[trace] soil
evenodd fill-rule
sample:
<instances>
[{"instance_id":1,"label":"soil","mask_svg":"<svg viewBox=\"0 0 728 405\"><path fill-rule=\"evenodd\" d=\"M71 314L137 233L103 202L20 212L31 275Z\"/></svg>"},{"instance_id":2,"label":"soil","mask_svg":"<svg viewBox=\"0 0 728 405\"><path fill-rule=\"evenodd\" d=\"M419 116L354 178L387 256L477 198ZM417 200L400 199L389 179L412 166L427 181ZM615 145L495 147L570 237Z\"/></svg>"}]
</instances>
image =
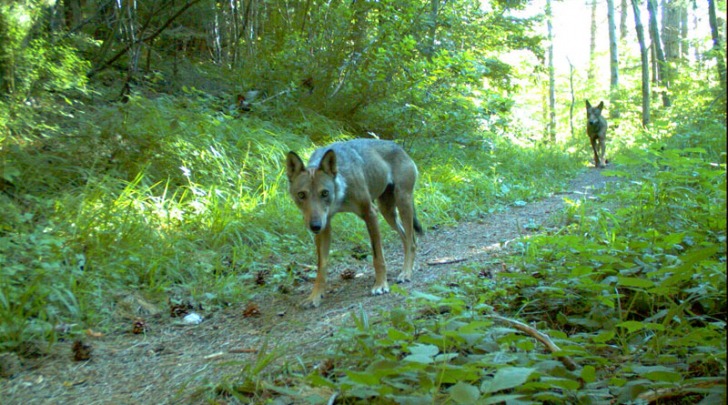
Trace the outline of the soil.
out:
<instances>
[{"instance_id":1,"label":"soil","mask_svg":"<svg viewBox=\"0 0 728 405\"><path fill-rule=\"evenodd\" d=\"M370 297L369 290L374 281L370 261L353 259L333 262L329 270L328 292L319 308L302 310L299 305L311 290L312 282L303 283L286 293L271 288L254 298L256 303L243 302L209 313L201 312L205 319L197 325L182 325L181 318L171 318L168 310L160 311L136 297L128 297L123 306L145 317L146 333L132 334L129 328L103 335L88 334L82 338L91 348L90 361L73 361L73 338L58 342L44 355L20 357L7 353L0 357L0 402L7 404L170 404L203 402L194 392L235 378L246 365L254 364L260 349L266 345L281 356L278 361L298 361L296 357L306 353L323 352L332 344L328 337L350 320L351 313L364 310L371 316L404 304L405 297L395 293ZM429 230L418 241L417 267L413 282L401 285L405 289L422 291L457 274L466 265L482 265L497 272L500 255L509 254L509 242L525 235L558 225L559 215L565 207L564 200L595 199L607 183L616 179L603 176L600 170L588 169L572 181L566 190L541 200L488 215L476 222L463 222L455 226ZM391 243L385 248L390 280L394 279L403 260L400 243ZM348 281L339 276L345 272L355 277Z\"/></svg>"}]
</instances>

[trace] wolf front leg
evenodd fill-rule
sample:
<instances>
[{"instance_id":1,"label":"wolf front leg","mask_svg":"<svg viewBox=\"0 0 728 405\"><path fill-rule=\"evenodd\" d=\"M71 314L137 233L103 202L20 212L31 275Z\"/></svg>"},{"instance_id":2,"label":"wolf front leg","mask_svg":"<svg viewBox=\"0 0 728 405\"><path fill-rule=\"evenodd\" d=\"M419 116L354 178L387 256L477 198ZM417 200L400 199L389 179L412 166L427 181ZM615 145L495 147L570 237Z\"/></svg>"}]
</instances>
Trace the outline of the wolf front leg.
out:
<instances>
[{"instance_id":1,"label":"wolf front leg","mask_svg":"<svg viewBox=\"0 0 728 405\"><path fill-rule=\"evenodd\" d=\"M598 166L602 168L606 167L606 158L605 154L606 148L606 137L605 135L601 135L599 139L600 161L600 166Z\"/></svg>"},{"instance_id":2,"label":"wolf front leg","mask_svg":"<svg viewBox=\"0 0 728 405\"><path fill-rule=\"evenodd\" d=\"M327 223L324 229L315 236L315 241L318 259L317 266L317 274L313 289L309 297L303 301L302 306L306 308L314 308L319 306L326 289L326 276L331 234L331 229L330 224Z\"/></svg>"},{"instance_id":3,"label":"wolf front leg","mask_svg":"<svg viewBox=\"0 0 728 405\"><path fill-rule=\"evenodd\" d=\"M600 167L600 162L597 143L598 139L597 137L590 137L590 141L593 152L595 167Z\"/></svg>"}]
</instances>

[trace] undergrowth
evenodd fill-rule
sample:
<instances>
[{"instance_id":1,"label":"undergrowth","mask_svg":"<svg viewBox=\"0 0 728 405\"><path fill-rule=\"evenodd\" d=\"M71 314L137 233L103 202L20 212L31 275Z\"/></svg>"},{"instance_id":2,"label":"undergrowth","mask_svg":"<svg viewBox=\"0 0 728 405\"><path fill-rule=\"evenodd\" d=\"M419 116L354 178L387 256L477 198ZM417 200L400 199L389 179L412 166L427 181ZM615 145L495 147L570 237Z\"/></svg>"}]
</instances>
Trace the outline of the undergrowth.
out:
<instances>
[{"instance_id":1,"label":"undergrowth","mask_svg":"<svg viewBox=\"0 0 728 405\"><path fill-rule=\"evenodd\" d=\"M612 130L611 169L602 173L620 179L596 201L574 200L543 232L512 244L511 256L463 268L446 284L425 292L394 290L409 297L406 307L382 314L352 311L350 324L334 335L335 349L320 356L300 358L298 364L277 364L275 350L260 349L258 360L205 395L236 398L241 402L261 402L280 395L314 403L336 399L345 403L449 403L550 402L555 403L648 402L671 396L685 403L725 401L726 243L725 123L708 112L708 100L677 100L669 114L658 116L650 132L633 127L628 117ZM0 350L27 351L29 345L53 345L59 332L80 335L85 328L106 331L128 327L126 303L130 296L160 308L170 302L188 302L210 310L249 300L257 292L256 275L265 271L274 288L288 283L291 262L313 262L309 237L289 199L282 163L289 149L306 155L327 142L351 138L344 125L302 107L263 110L247 115L194 88L183 88L183 94L130 98L127 103L97 103L95 92L85 91L71 99L49 97L0 105L0 164ZM483 130L464 135L416 138L410 134L398 140L418 163L420 177L416 193L418 216L427 229L476 220L562 190L573 176L590 163L583 138L553 145L519 143ZM338 216L336 229L351 229L333 245L332 262L349 250L368 243L365 228L354 216ZM387 228L385 238L397 237Z\"/></svg>"},{"instance_id":2,"label":"undergrowth","mask_svg":"<svg viewBox=\"0 0 728 405\"><path fill-rule=\"evenodd\" d=\"M254 373L244 369L236 383L219 385L216 394L242 402L264 402L280 397L308 403L453 403L457 404L536 403L726 403L726 181L725 124L704 116L661 133L644 132L641 136L651 140L614 158L614 168L602 174L618 178L597 200L569 200L567 210L554 218L554 223L540 234L522 239L508 255L501 256L497 263L471 264L427 292L394 290L408 297L407 306L383 313L371 313L362 308L351 312L351 322L335 334L332 350L283 367L264 365ZM449 181L468 182L454 173Z\"/></svg>"},{"instance_id":3,"label":"undergrowth","mask_svg":"<svg viewBox=\"0 0 728 405\"><path fill-rule=\"evenodd\" d=\"M420 177L415 196L419 217L426 229L476 220L562 190L590 160L585 135L549 145L530 141L508 114L518 97L509 66L495 58L499 50L541 49L528 32L530 21L510 18L496 2L491 14L474 4L478 25L469 26L471 3L441 9L455 12L439 51L419 61L411 30L430 31L429 24L398 26L420 14L420 6L403 9L410 18L378 19L379 45L361 47L362 52L378 52L360 59L359 39L343 47L324 45L332 60L312 65L321 76L299 76L301 57L314 58L305 39L290 52L267 52L264 40L252 69L222 69L218 61L178 56L175 44L173 74L151 67L154 52L148 52L146 73L133 79L128 61L97 71L68 40L86 41L72 33L54 39L40 17L55 7L5 6L2 23L14 22L3 34L8 43L0 109L0 350L30 355L64 337L129 328L129 297L156 308L181 301L210 311L247 300L257 292L255 275L266 271L273 288L287 283L291 262L313 262L310 238L289 198L282 163L289 149L307 155L320 145L376 130L400 142L418 164ZM699 71L693 78L687 69L670 89L673 107L655 110L649 131L638 127L636 91L626 88L618 102L623 119L610 122L608 175L619 179L595 201L575 200L537 235L517 241L500 260L464 267L446 283L425 292L393 290L408 297L406 306L382 315L353 310L350 324L335 334L333 351L281 365L273 348L261 347L255 361L202 395L211 401L272 402L278 397L309 403L657 403L726 403L726 138L724 96ZM351 230L333 246L332 261L354 246L368 244L364 226L354 217L341 215L336 228ZM271 87L250 113L242 112L234 100L252 84ZM324 10L359 26L350 6ZM347 35L313 35L315 45ZM323 24L332 33L348 33L347 25ZM118 81L126 75L121 98Z\"/></svg>"},{"instance_id":4,"label":"undergrowth","mask_svg":"<svg viewBox=\"0 0 728 405\"><path fill-rule=\"evenodd\" d=\"M262 271L284 284L291 261L311 261L308 236L289 198L282 164L286 153L293 149L307 156L314 148L328 142L352 137L335 122L302 109L299 114L305 121L290 121L293 111L244 114L190 87L181 96L131 97L128 103L99 104L83 98L59 108L52 100L39 99L39 105L3 104L8 131L3 133L1 153L2 167L0 242L0 345L2 350L17 350L28 342L54 342L57 330L71 327L73 335L89 327L106 330L119 326L118 320L133 316L124 312L122 301L132 295L159 307L170 300L188 302L211 309L251 298L256 274ZM426 227L452 224L463 219L476 219L518 201L528 201L559 189L583 165L558 147L518 148L506 141L475 134L464 143L445 137L438 139L408 139L404 144L419 166L421 175L415 197L419 215ZM369 243L365 228L357 219L342 215L336 219L353 231L344 238L345 246L335 244L331 259L336 260L336 250ZM40 126L33 119L42 115L47 117ZM385 238L396 237L387 229Z\"/></svg>"}]
</instances>

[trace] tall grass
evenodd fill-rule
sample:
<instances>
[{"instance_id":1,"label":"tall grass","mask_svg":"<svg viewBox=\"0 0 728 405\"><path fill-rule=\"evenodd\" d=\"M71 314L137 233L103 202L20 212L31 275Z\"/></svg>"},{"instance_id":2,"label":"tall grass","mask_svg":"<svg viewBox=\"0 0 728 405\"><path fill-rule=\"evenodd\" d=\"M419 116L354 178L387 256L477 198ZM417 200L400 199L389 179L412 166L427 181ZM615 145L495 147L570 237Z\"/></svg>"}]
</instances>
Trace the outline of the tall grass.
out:
<instances>
[{"instance_id":1,"label":"tall grass","mask_svg":"<svg viewBox=\"0 0 728 405\"><path fill-rule=\"evenodd\" d=\"M57 122L65 130L44 138L34 126L20 136L4 138L1 155L6 173L13 173L11 191L0 194L0 207L4 213L0 227L0 342L9 350L30 339L54 340L54 326L63 322L108 329L116 324L115 306L130 294L140 294L152 302L163 303L170 298L197 301L209 308L244 300L254 293L252 279L257 271L283 272L290 260L312 261L311 242L289 197L282 162L289 149L308 155L317 145L349 137L338 124L309 111L289 111L276 117L231 114L204 97L192 93L183 98L165 96L154 99L133 98L128 104L83 108L75 113L82 118ZM559 189L584 165L557 146L525 148L500 140L471 135L467 145L446 139L412 139L406 146L419 165L421 176L416 196L420 218L427 227L477 219L520 200L529 201ZM354 229L338 245L368 244L365 228L354 216L341 215L334 226Z\"/></svg>"}]
</instances>

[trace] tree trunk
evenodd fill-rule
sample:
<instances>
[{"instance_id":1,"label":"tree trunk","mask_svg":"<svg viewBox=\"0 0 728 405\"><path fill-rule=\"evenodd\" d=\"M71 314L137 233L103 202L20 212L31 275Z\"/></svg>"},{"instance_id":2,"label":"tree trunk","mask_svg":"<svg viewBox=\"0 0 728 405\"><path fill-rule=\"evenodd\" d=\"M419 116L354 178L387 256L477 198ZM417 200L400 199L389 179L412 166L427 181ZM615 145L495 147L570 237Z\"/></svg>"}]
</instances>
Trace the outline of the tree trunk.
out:
<instances>
[{"instance_id":1,"label":"tree trunk","mask_svg":"<svg viewBox=\"0 0 728 405\"><path fill-rule=\"evenodd\" d=\"M619 61L615 17L614 0L607 0L608 14L608 19L610 48L610 102L609 117L614 118L619 117L619 110L616 106L615 100L617 96L619 87Z\"/></svg>"},{"instance_id":2,"label":"tree trunk","mask_svg":"<svg viewBox=\"0 0 728 405\"><path fill-rule=\"evenodd\" d=\"M570 130L572 139L576 137L576 134L574 124L574 110L575 102L574 79L574 67L570 60L567 58L569 65L569 79L571 100L570 104L569 117Z\"/></svg>"},{"instance_id":3,"label":"tree trunk","mask_svg":"<svg viewBox=\"0 0 728 405\"><path fill-rule=\"evenodd\" d=\"M70 30L78 26L82 22L81 4L81 0L64 0L62 5L63 9L65 27Z\"/></svg>"},{"instance_id":4,"label":"tree trunk","mask_svg":"<svg viewBox=\"0 0 728 405\"><path fill-rule=\"evenodd\" d=\"M655 55L655 48L654 46L650 46L650 68L652 72L652 78L651 80L653 89L657 85L657 81L660 76L660 75L657 71L657 55Z\"/></svg>"},{"instance_id":5,"label":"tree trunk","mask_svg":"<svg viewBox=\"0 0 728 405\"><path fill-rule=\"evenodd\" d=\"M13 93L15 85L14 79L15 75L14 69L15 65L14 58L14 53L12 47L12 38L10 22L5 13L0 11L0 43L3 43L0 47L0 96L2 96Z\"/></svg>"},{"instance_id":6,"label":"tree trunk","mask_svg":"<svg viewBox=\"0 0 728 405\"><path fill-rule=\"evenodd\" d=\"M709 10L709 20L713 42L713 50L716 60L716 64L718 72L718 77L722 92L722 96L724 110L726 106L726 74L725 49L723 45L723 41L718 30L718 25L716 11L715 0L708 0Z\"/></svg>"},{"instance_id":7,"label":"tree trunk","mask_svg":"<svg viewBox=\"0 0 728 405\"><path fill-rule=\"evenodd\" d=\"M129 51L133 46L137 46L143 42L154 40L158 36L166 29L168 28L171 23L188 9L202 0L187 0L187 3L178 10L170 17L155 31L147 36L143 35L146 31L146 27L151 19L151 15L142 28L134 43L127 44L117 51L117 53L109 59L98 64L87 73L87 77L91 77L100 71L111 65Z\"/></svg>"},{"instance_id":8,"label":"tree trunk","mask_svg":"<svg viewBox=\"0 0 728 405\"><path fill-rule=\"evenodd\" d=\"M597 27L596 18L597 4L597 0L591 0L591 16L590 37L589 66L587 74L587 78L589 83L593 83L596 77L596 65L595 61L596 55L596 35Z\"/></svg>"},{"instance_id":9,"label":"tree trunk","mask_svg":"<svg viewBox=\"0 0 728 405\"><path fill-rule=\"evenodd\" d=\"M671 84L674 80L678 63L680 58L680 11L681 7L680 2L683 0L668 0L664 3L663 14L662 41L664 52L664 56L667 63L662 68L663 77L660 80L667 85ZM655 10L658 8L655 4Z\"/></svg>"},{"instance_id":10,"label":"tree trunk","mask_svg":"<svg viewBox=\"0 0 728 405\"><path fill-rule=\"evenodd\" d=\"M430 3L431 7L430 14L430 23L428 43L426 54L427 59L431 62L433 57L435 53L436 43L437 24L439 9L439 0L431 0Z\"/></svg>"},{"instance_id":11,"label":"tree trunk","mask_svg":"<svg viewBox=\"0 0 728 405\"><path fill-rule=\"evenodd\" d=\"M556 139L556 129L555 106L555 77L553 43L552 11L551 4L551 0L546 0L546 12L548 35L548 55L549 63L548 67L549 79L549 111L548 134L550 140L553 144Z\"/></svg>"},{"instance_id":12,"label":"tree trunk","mask_svg":"<svg viewBox=\"0 0 728 405\"><path fill-rule=\"evenodd\" d=\"M663 15L662 39L664 44L664 50L666 58L670 63L678 60L680 55L680 26L681 0L668 0L662 4L664 4Z\"/></svg>"},{"instance_id":13,"label":"tree trunk","mask_svg":"<svg viewBox=\"0 0 728 405\"><path fill-rule=\"evenodd\" d=\"M680 56L683 60L687 60L689 56L688 24L688 8L686 4L681 5L680 20Z\"/></svg>"},{"instance_id":14,"label":"tree trunk","mask_svg":"<svg viewBox=\"0 0 728 405\"><path fill-rule=\"evenodd\" d=\"M634 15L636 31L640 49L642 76L642 123L646 128L650 122L650 92L649 71L648 50L645 43L644 31L639 8L639 0L631 0Z\"/></svg>"},{"instance_id":15,"label":"tree trunk","mask_svg":"<svg viewBox=\"0 0 728 405\"><path fill-rule=\"evenodd\" d=\"M667 79L667 64L664 52L662 48L660 34L657 24L657 11L656 0L648 0L649 26L649 31L653 50L656 58L657 72L657 78L656 82L664 89L661 92L663 104L664 107L669 107L671 103L667 90L669 89L670 84Z\"/></svg>"},{"instance_id":16,"label":"tree trunk","mask_svg":"<svg viewBox=\"0 0 728 405\"><path fill-rule=\"evenodd\" d=\"M626 38L627 32L628 7L627 0L621 0L621 4L620 6L621 10L620 17L620 39L623 40Z\"/></svg>"},{"instance_id":17,"label":"tree trunk","mask_svg":"<svg viewBox=\"0 0 728 405\"><path fill-rule=\"evenodd\" d=\"M698 42L693 44L694 59L696 62L696 67L699 73L702 71L703 64L701 56L701 49ZM692 28L694 32L697 32L700 25L697 10L698 9L697 4L697 0L692 0L693 10L693 15Z\"/></svg>"}]
</instances>

